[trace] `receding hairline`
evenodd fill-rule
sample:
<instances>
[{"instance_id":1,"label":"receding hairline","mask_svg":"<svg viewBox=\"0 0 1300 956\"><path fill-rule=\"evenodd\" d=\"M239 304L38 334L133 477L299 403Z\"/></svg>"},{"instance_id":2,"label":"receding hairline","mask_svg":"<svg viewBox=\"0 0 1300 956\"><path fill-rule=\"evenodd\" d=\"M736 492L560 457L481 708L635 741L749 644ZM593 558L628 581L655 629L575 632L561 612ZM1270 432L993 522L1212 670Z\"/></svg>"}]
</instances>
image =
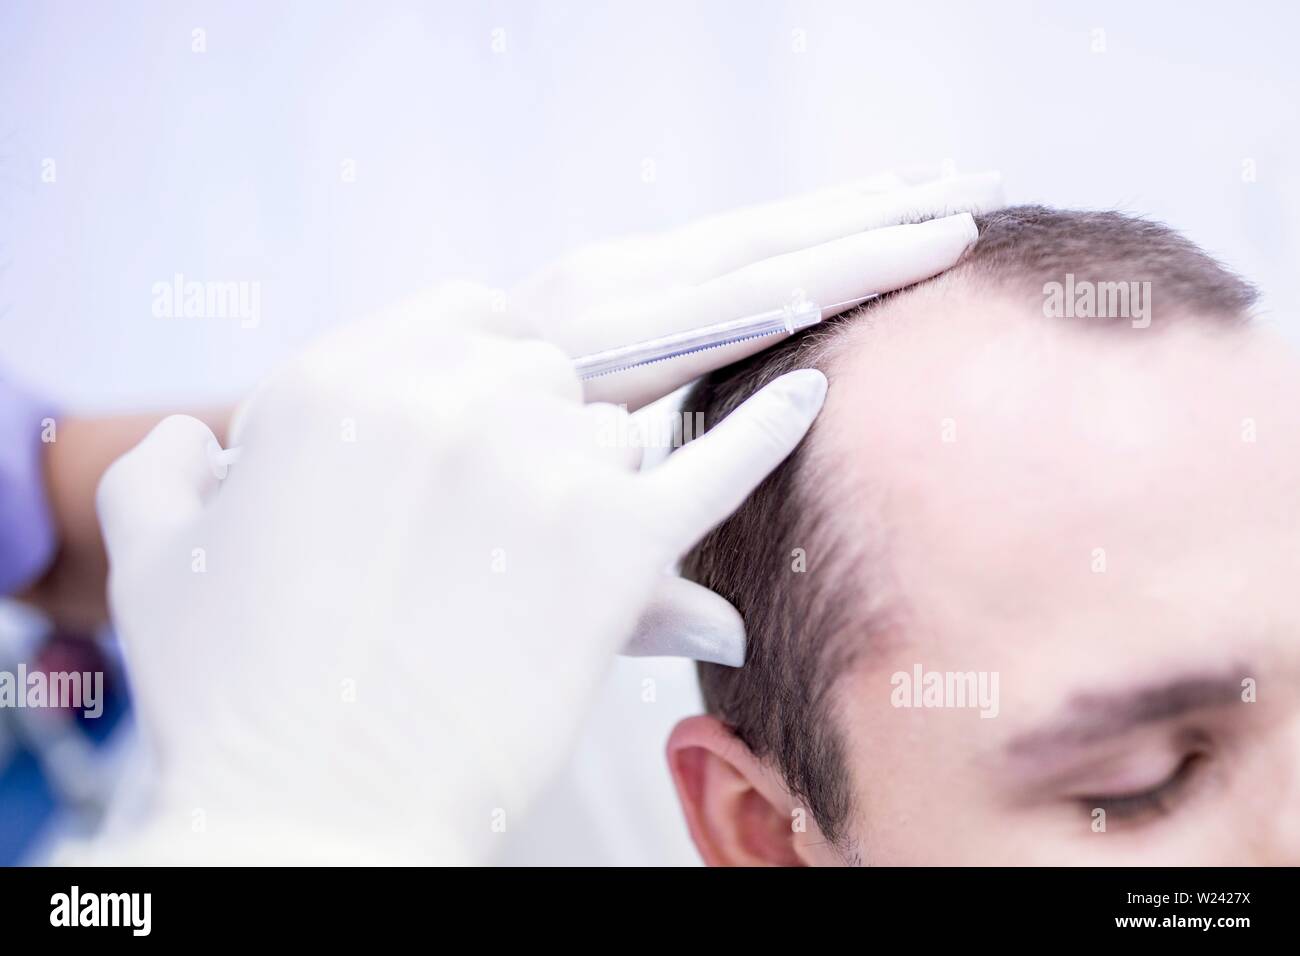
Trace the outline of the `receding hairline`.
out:
<instances>
[{"instance_id":1,"label":"receding hairline","mask_svg":"<svg viewBox=\"0 0 1300 956\"><path fill-rule=\"evenodd\" d=\"M826 577L837 577L833 563L877 562L876 581L886 578L887 559L846 536L824 503L855 492L829 458L824 429L816 424L802 445L733 515L686 556L682 573L733 601L750 631L750 653L742 670L700 665L701 686L708 709L728 721L759 758L774 761L793 793L804 799L831 843L842 840L853 801L831 691L852 656L861 653L867 641L835 640L848 627L880 633L895 596L871 586L847 600L828 599ZM863 307L706 378L687 396L685 409L704 411L706 431L768 381L799 367L819 367L834 381L842 362L878 324L904 318L917 298L988 294L1042 305L1043 283L1070 274L1083 281L1151 281L1160 293L1160 318L1145 335L1188 319L1208 319L1221 328L1244 324L1257 297L1253 288L1187 240L1162 225L1117 214L1019 207L977 218L981 236L953 269L938 277L869 302ZM817 575L789 575L786 553L796 541L818 540L825 557ZM1098 322L1095 327L1110 330L1128 323ZM839 574L852 586L862 574ZM814 472L818 483L816 495L808 493ZM842 605L854 604L851 622ZM879 553L884 543L870 542Z\"/></svg>"}]
</instances>

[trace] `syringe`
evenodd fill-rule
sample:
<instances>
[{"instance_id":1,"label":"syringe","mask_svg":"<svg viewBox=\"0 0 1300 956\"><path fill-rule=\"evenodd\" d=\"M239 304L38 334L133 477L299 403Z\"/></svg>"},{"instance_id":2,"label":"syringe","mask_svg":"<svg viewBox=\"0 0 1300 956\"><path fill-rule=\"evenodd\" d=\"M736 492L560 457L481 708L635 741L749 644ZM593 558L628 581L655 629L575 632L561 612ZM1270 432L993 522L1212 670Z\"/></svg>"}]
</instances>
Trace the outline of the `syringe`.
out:
<instances>
[{"instance_id":1,"label":"syringe","mask_svg":"<svg viewBox=\"0 0 1300 956\"><path fill-rule=\"evenodd\" d=\"M780 334L789 335L818 323L824 318L860 304L871 296L823 307L806 300L752 315L580 356L573 360L575 369L583 381L597 377L759 337Z\"/></svg>"}]
</instances>

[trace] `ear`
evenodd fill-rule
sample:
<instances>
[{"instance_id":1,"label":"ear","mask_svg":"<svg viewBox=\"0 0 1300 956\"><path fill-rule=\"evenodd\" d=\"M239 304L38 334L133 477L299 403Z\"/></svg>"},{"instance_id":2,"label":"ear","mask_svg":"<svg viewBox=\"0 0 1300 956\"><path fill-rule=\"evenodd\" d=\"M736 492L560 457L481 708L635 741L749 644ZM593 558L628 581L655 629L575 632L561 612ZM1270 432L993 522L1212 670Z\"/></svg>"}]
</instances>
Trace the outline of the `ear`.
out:
<instances>
[{"instance_id":1,"label":"ear","mask_svg":"<svg viewBox=\"0 0 1300 956\"><path fill-rule=\"evenodd\" d=\"M684 719L675 727L667 746L668 762L691 835L705 863L711 866L805 866L834 858L807 809L790 795L778 773L756 758L728 726L710 715Z\"/></svg>"}]
</instances>

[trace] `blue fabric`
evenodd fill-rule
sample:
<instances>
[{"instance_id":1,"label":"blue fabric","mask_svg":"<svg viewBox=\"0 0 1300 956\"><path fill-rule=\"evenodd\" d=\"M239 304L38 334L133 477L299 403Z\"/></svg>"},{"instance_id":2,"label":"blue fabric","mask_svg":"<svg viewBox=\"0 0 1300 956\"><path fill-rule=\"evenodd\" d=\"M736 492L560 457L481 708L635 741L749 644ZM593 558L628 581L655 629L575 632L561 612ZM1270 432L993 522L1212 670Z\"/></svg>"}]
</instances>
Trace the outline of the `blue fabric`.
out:
<instances>
[{"instance_id":1,"label":"blue fabric","mask_svg":"<svg viewBox=\"0 0 1300 956\"><path fill-rule=\"evenodd\" d=\"M29 857L47 831L68 810L45 777L38 755L22 744L0 757L0 866L11 866L30 862ZM99 718L90 719L79 713L75 717L76 728L94 747L105 746L131 710L119 662L110 654L99 666L105 670L103 712ZM36 665L28 661L29 668Z\"/></svg>"}]
</instances>

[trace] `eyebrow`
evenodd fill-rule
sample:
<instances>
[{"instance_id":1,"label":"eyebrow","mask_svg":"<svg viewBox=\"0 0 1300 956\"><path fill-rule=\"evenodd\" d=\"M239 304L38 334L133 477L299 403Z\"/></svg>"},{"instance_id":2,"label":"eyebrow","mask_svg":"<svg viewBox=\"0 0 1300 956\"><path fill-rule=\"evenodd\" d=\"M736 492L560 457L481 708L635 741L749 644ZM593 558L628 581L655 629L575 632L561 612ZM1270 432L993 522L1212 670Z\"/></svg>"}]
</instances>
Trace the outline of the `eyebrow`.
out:
<instances>
[{"instance_id":1,"label":"eyebrow","mask_svg":"<svg viewBox=\"0 0 1300 956\"><path fill-rule=\"evenodd\" d=\"M1172 720L1192 712L1222 707L1241 701L1241 675L1255 673L1247 667L1237 667L1228 673L1185 676L1164 683L1116 692L1084 692L1075 694L1060 715L1043 727L1014 738L1007 744L1006 751L1014 757L1031 757L1045 752L1084 747L1131 731L1149 724Z\"/></svg>"}]
</instances>

